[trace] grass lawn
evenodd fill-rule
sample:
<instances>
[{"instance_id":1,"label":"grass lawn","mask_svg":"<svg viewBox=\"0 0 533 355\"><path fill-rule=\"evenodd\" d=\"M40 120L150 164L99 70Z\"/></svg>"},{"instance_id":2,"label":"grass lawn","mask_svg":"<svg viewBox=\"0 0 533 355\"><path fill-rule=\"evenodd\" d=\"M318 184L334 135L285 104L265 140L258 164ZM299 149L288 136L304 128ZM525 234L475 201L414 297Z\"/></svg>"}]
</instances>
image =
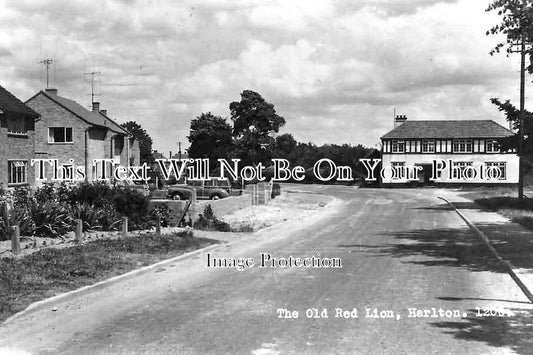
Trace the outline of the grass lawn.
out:
<instances>
[{"instance_id":1,"label":"grass lawn","mask_svg":"<svg viewBox=\"0 0 533 355\"><path fill-rule=\"evenodd\" d=\"M484 207L497 212L508 218L512 221L521 225L533 231L533 197L529 192L524 193L530 198L524 198L522 202L519 201L517 197L517 187L484 187L482 188L474 188L461 194L461 196L469 199Z\"/></svg>"},{"instance_id":2,"label":"grass lawn","mask_svg":"<svg viewBox=\"0 0 533 355\"><path fill-rule=\"evenodd\" d=\"M217 241L205 238L193 238L185 232L158 236L149 233L137 236L115 239L104 239L69 248L57 249L44 249L36 253L19 258L6 258L0 259L0 322L12 315L24 309L32 303L58 294L92 284L105 279L191 251L210 244L217 243Z\"/></svg>"}]
</instances>

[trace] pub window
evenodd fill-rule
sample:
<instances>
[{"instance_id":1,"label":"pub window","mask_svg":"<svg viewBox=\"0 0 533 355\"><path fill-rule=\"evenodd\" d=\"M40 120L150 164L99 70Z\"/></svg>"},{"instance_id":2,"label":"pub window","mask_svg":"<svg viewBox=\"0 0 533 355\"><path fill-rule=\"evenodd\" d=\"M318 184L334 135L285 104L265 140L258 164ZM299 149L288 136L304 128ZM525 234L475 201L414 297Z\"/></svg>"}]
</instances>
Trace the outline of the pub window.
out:
<instances>
[{"instance_id":1,"label":"pub window","mask_svg":"<svg viewBox=\"0 0 533 355\"><path fill-rule=\"evenodd\" d=\"M49 143L71 143L73 142L72 135L72 128L70 127L49 127Z\"/></svg>"},{"instance_id":2,"label":"pub window","mask_svg":"<svg viewBox=\"0 0 533 355\"><path fill-rule=\"evenodd\" d=\"M392 140L392 152L395 153L404 153L405 151L405 141L403 140Z\"/></svg>"},{"instance_id":3,"label":"pub window","mask_svg":"<svg viewBox=\"0 0 533 355\"><path fill-rule=\"evenodd\" d=\"M12 161L8 161L8 184L27 184L27 162L22 160L14 160Z\"/></svg>"},{"instance_id":4,"label":"pub window","mask_svg":"<svg viewBox=\"0 0 533 355\"><path fill-rule=\"evenodd\" d=\"M405 166L405 162L391 162L391 169L393 170L393 174L392 179L396 180L397 179L403 179L405 178L404 174L405 170L404 168Z\"/></svg>"},{"instance_id":5,"label":"pub window","mask_svg":"<svg viewBox=\"0 0 533 355\"><path fill-rule=\"evenodd\" d=\"M506 180L506 163L504 162L486 162L487 174L488 177L492 176L496 179L501 180Z\"/></svg>"},{"instance_id":6,"label":"pub window","mask_svg":"<svg viewBox=\"0 0 533 355\"><path fill-rule=\"evenodd\" d=\"M500 147L498 142L495 140L487 140L486 143L486 152L489 153L495 153L500 151Z\"/></svg>"},{"instance_id":7,"label":"pub window","mask_svg":"<svg viewBox=\"0 0 533 355\"><path fill-rule=\"evenodd\" d=\"M425 153L434 153L435 151L435 141L433 140L422 140L422 152Z\"/></svg>"},{"instance_id":8,"label":"pub window","mask_svg":"<svg viewBox=\"0 0 533 355\"><path fill-rule=\"evenodd\" d=\"M473 148L472 140L470 139L457 139L453 141L453 152L456 153L471 153Z\"/></svg>"},{"instance_id":9,"label":"pub window","mask_svg":"<svg viewBox=\"0 0 533 355\"><path fill-rule=\"evenodd\" d=\"M465 169L468 167L472 167L472 162L454 162L453 165L453 179L470 179L474 176L473 175L472 169Z\"/></svg>"}]
</instances>

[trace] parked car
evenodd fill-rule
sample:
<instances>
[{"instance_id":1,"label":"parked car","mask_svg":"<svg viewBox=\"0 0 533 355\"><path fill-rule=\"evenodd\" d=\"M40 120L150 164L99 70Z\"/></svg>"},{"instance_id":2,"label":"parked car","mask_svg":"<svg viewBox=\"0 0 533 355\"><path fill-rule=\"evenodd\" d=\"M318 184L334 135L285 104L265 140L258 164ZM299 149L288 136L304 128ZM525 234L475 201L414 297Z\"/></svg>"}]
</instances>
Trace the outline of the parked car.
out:
<instances>
[{"instance_id":1,"label":"parked car","mask_svg":"<svg viewBox=\"0 0 533 355\"><path fill-rule=\"evenodd\" d=\"M213 178L209 180L195 181L188 181L187 184L179 184L168 186L167 191L168 197L175 200L190 199L192 194L192 189L196 190L196 195L198 199L207 199L216 200L228 197L231 195L231 185L227 179L221 180Z\"/></svg>"},{"instance_id":2,"label":"parked car","mask_svg":"<svg viewBox=\"0 0 533 355\"><path fill-rule=\"evenodd\" d=\"M146 197L150 195L150 191L153 190L152 185L151 187L148 183L141 181L137 181L125 180L120 182L116 183L117 186L121 186L131 188L137 191Z\"/></svg>"}]
</instances>

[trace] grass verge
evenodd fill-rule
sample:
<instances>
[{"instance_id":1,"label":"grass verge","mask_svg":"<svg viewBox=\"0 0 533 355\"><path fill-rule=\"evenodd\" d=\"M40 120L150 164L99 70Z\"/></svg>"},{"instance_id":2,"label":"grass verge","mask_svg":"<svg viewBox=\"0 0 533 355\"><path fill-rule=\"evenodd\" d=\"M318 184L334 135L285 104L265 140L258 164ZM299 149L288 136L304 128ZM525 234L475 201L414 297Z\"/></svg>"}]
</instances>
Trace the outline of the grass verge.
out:
<instances>
[{"instance_id":1,"label":"grass verge","mask_svg":"<svg viewBox=\"0 0 533 355\"><path fill-rule=\"evenodd\" d=\"M515 188L501 187L496 187L494 188L474 189L474 190L461 194L461 196L467 198L488 209L495 211L508 218L513 222L517 223L530 230L533 230L533 198L526 198L521 201L518 200Z\"/></svg>"},{"instance_id":2,"label":"grass verge","mask_svg":"<svg viewBox=\"0 0 533 355\"><path fill-rule=\"evenodd\" d=\"M218 242L214 240L205 238L192 238L190 232L183 232L158 236L151 233L126 238L98 240L82 245L69 248L57 249L44 249L36 253L19 258L6 258L0 259L0 323L12 315L24 309L32 303L52 296L98 282L117 275L170 258L174 257L210 244Z\"/></svg>"}]
</instances>

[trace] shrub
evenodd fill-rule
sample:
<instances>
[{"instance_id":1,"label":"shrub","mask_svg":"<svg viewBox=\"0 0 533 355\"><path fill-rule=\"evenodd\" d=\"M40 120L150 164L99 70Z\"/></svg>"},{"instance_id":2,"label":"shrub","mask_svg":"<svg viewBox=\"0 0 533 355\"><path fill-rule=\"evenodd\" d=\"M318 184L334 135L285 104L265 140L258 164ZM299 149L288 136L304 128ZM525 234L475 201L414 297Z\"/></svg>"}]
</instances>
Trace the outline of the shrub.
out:
<instances>
[{"instance_id":1,"label":"shrub","mask_svg":"<svg viewBox=\"0 0 533 355\"><path fill-rule=\"evenodd\" d=\"M128 217L130 224L133 229L139 229L147 226L148 219L148 212L149 202L148 198L136 190L131 188L116 188L113 203L117 212L121 215Z\"/></svg>"},{"instance_id":2,"label":"shrub","mask_svg":"<svg viewBox=\"0 0 533 355\"><path fill-rule=\"evenodd\" d=\"M115 194L113 187L104 182L100 182L92 183L85 182L72 188L71 190L67 192L68 200L72 203L87 203L96 206L103 205L107 201L112 201Z\"/></svg>"},{"instance_id":3,"label":"shrub","mask_svg":"<svg viewBox=\"0 0 533 355\"><path fill-rule=\"evenodd\" d=\"M21 186L23 187L18 187L14 189L13 196L13 208L16 209L25 209L33 200L31 194L31 190L30 188L26 186Z\"/></svg>"},{"instance_id":4,"label":"shrub","mask_svg":"<svg viewBox=\"0 0 533 355\"><path fill-rule=\"evenodd\" d=\"M211 205L207 205L204 209L203 213L199 215L198 220L194 224L194 228L201 230L220 231L227 232L231 231L231 227L225 222L220 220L215 216L213 211Z\"/></svg>"},{"instance_id":5,"label":"shrub","mask_svg":"<svg viewBox=\"0 0 533 355\"><path fill-rule=\"evenodd\" d=\"M29 212L33 221L33 234L39 237L47 237L56 238L62 236L73 229L73 220L69 212L70 212L68 208L58 203L49 201L42 202L38 201L31 201L28 206L29 208Z\"/></svg>"},{"instance_id":6,"label":"shrub","mask_svg":"<svg viewBox=\"0 0 533 355\"><path fill-rule=\"evenodd\" d=\"M113 205L106 203L100 207L96 207L86 202L83 203L77 202L70 209L71 216L75 219L82 219L83 223L83 231L94 230L111 230L115 229L120 221L120 219L117 215Z\"/></svg>"},{"instance_id":7,"label":"shrub","mask_svg":"<svg viewBox=\"0 0 533 355\"><path fill-rule=\"evenodd\" d=\"M150 218L153 222L154 221L159 217L161 222L161 227L165 227L169 226L171 217L171 213L169 208L167 204L163 204L155 206L155 208L150 211Z\"/></svg>"}]
</instances>

